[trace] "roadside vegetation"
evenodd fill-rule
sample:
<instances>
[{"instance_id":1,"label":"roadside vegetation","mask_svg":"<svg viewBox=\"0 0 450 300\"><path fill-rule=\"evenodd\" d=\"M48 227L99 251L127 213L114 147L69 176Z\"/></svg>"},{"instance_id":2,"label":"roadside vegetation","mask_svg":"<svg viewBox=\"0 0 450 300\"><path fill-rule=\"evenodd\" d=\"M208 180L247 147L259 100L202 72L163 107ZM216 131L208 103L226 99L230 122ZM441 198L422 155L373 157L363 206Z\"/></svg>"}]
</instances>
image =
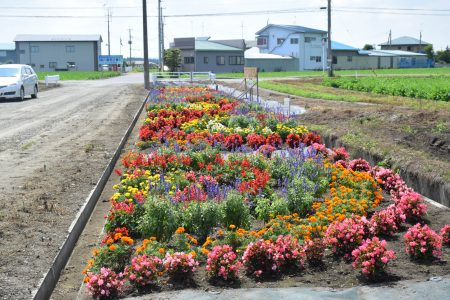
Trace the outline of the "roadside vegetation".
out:
<instances>
[{"instance_id":1,"label":"roadside vegetation","mask_svg":"<svg viewBox=\"0 0 450 300\"><path fill-rule=\"evenodd\" d=\"M39 80L44 80L46 75L60 75L60 80L64 81L65 80L93 80L109 78L117 76L120 76L120 72L105 71L99 72L101 71L63 71L61 72L36 72Z\"/></svg>"}]
</instances>

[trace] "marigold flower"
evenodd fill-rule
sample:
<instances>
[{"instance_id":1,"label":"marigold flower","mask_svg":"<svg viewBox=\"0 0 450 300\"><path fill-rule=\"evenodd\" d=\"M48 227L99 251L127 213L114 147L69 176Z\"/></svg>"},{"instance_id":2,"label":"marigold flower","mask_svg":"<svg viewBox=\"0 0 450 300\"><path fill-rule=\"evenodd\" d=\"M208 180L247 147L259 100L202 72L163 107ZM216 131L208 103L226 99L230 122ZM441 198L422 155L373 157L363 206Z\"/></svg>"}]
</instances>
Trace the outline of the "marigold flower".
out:
<instances>
[{"instance_id":1,"label":"marigold flower","mask_svg":"<svg viewBox=\"0 0 450 300\"><path fill-rule=\"evenodd\" d=\"M178 228L175 232L175 234L181 234L185 232L185 231L184 227L178 227Z\"/></svg>"},{"instance_id":2,"label":"marigold flower","mask_svg":"<svg viewBox=\"0 0 450 300\"><path fill-rule=\"evenodd\" d=\"M112 251L114 251L118 248L114 245L110 245L112 246L109 246L109 250Z\"/></svg>"}]
</instances>

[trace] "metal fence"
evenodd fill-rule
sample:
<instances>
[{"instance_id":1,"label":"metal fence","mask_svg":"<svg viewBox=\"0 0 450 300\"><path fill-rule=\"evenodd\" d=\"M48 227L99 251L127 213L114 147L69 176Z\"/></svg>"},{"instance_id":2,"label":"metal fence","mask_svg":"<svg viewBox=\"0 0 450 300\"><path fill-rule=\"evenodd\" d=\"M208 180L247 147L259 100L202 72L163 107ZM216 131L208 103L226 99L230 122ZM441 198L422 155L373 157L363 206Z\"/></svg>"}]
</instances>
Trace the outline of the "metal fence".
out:
<instances>
[{"instance_id":1,"label":"metal fence","mask_svg":"<svg viewBox=\"0 0 450 300\"><path fill-rule=\"evenodd\" d=\"M150 82L155 85L159 81L169 81L190 82L207 81L211 82L215 82L216 78L216 74L209 72L151 72L150 75Z\"/></svg>"}]
</instances>

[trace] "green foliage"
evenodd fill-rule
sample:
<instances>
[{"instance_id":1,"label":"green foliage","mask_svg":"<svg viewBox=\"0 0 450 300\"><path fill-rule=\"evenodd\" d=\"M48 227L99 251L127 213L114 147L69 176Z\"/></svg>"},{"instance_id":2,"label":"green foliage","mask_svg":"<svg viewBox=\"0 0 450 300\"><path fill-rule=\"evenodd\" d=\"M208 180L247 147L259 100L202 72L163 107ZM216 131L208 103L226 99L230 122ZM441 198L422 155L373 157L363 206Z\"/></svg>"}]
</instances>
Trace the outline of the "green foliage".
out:
<instances>
[{"instance_id":1,"label":"green foliage","mask_svg":"<svg viewBox=\"0 0 450 300\"><path fill-rule=\"evenodd\" d=\"M197 236L201 241L205 240L208 235L211 231L213 227L217 225L220 219L220 210L219 206L216 202L210 201L205 202L191 202L185 211L183 211L183 224L187 231L192 234Z\"/></svg>"},{"instance_id":2,"label":"green foliage","mask_svg":"<svg viewBox=\"0 0 450 300\"><path fill-rule=\"evenodd\" d=\"M303 177L295 177L289 184L287 191L288 208L291 213L297 213L301 216L305 216L311 209L314 199L314 192L312 192L314 189L314 182L311 181Z\"/></svg>"},{"instance_id":3,"label":"green foliage","mask_svg":"<svg viewBox=\"0 0 450 300\"><path fill-rule=\"evenodd\" d=\"M178 227L180 223L180 214L175 205L164 199L155 199L149 198L144 205L145 212L140 221L139 228L142 236L149 237L155 236L160 241L168 241Z\"/></svg>"},{"instance_id":4,"label":"green foliage","mask_svg":"<svg viewBox=\"0 0 450 300\"><path fill-rule=\"evenodd\" d=\"M99 272L102 267L109 268L118 273L123 271L128 262L131 255L132 248L128 245L119 243L110 246L108 245L102 246L99 250L97 254L94 258L94 263L90 269L91 272ZM110 249L114 246L114 250Z\"/></svg>"},{"instance_id":5,"label":"green foliage","mask_svg":"<svg viewBox=\"0 0 450 300\"><path fill-rule=\"evenodd\" d=\"M117 210L110 214L110 215L106 222L105 227L105 232L111 232L118 228L125 227L128 229L130 236L135 237L140 236L139 228L139 221L144 213L144 209L142 206L136 205L134 209L133 213L129 214L122 210Z\"/></svg>"},{"instance_id":6,"label":"green foliage","mask_svg":"<svg viewBox=\"0 0 450 300\"><path fill-rule=\"evenodd\" d=\"M340 78L324 79L322 84L326 86L334 87L365 92L370 92L374 93L425 99L446 101L450 101L450 77L444 77L423 78L391 77L362 77L358 78L348 77L338 77Z\"/></svg>"},{"instance_id":7,"label":"green foliage","mask_svg":"<svg viewBox=\"0 0 450 300\"><path fill-rule=\"evenodd\" d=\"M448 46L447 46L445 50L441 51L437 51L436 56L436 61L440 62L449 63L450 63L450 50Z\"/></svg>"},{"instance_id":8,"label":"green foliage","mask_svg":"<svg viewBox=\"0 0 450 300\"><path fill-rule=\"evenodd\" d=\"M435 55L434 51L433 46L434 45L430 44L424 47L424 51L427 56L428 57L426 58L433 59Z\"/></svg>"},{"instance_id":9,"label":"green foliage","mask_svg":"<svg viewBox=\"0 0 450 300\"><path fill-rule=\"evenodd\" d=\"M272 218L279 215L288 215L289 211L288 202L284 199L276 194L273 194L270 199L265 197L258 197L255 199L256 203L255 211L258 219L262 220L266 222Z\"/></svg>"},{"instance_id":10,"label":"green foliage","mask_svg":"<svg viewBox=\"0 0 450 300\"><path fill-rule=\"evenodd\" d=\"M181 49L171 48L164 51L164 64L168 67L170 72L175 72L180 65L181 63Z\"/></svg>"},{"instance_id":11,"label":"green foliage","mask_svg":"<svg viewBox=\"0 0 450 300\"><path fill-rule=\"evenodd\" d=\"M363 47L363 50L373 50L374 49L373 45L369 44L365 44Z\"/></svg>"},{"instance_id":12,"label":"green foliage","mask_svg":"<svg viewBox=\"0 0 450 300\"><path fill-rule=\"evenodd\" d=\"M63 71L61 72L36 72L39 80L44 80L47 75L51 76L52 75L59 75L61 81L70 80L94 80L114 77L122 75L120 72L104 71Z\"/></svg>"},{"instance_id":13,"label":"green foliage","mask_svg":"<svg viewBox=\"0 0 450 300\"><path fill-rule=\"evenodd\" d=\"M250 220L250 210L248 205L244 201L244 196L234 190L229 192L226 198L221 205L222 222L224 226L228 228L230 225L234 225L239 228L249 229Z\"/></svg>"}]
</instances>

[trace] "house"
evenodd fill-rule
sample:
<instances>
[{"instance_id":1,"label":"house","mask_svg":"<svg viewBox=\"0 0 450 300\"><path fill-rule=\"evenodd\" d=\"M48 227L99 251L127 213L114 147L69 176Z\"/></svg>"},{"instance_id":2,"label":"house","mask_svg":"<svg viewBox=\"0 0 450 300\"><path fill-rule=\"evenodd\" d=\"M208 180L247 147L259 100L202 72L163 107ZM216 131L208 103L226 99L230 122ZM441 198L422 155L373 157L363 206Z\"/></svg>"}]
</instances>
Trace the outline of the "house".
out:
<instances>
[{"instance_id":1,"label":"house","mask_svg":"<svg viewBox=\"0 0 450 300\"><path fill-rule=\"evenodd\" d=\"M16 63L16 57L15 44L13 43L0 43L0 64L3 64Z\"/></svg>"},{"instance_id":2,"label":"house","mask_svg":"<svg viewBox=\"0 0 450 300\"><path fill-rule=\"evenodd\" d=\"M430 45L430 43L411 37L407 36L403 36L398 38L393 39L390 41L381 44L378 46L381 46L381 50L398 50L414 52L419 53L423 53L424 51L424 47L428 45Z\"/></svg>"},{"instance_id":3,"label":"house","mask_svg":"<svg viewBox=\"0 0 450 300\"><path fill-rule=\"evenodd\" d=\"M37 71L52 71L67 70L98 71L99 67L98 58L101 53L101 48L102 38L100 34L94 35L34 35L22 34L16 36L14 40L16 47L17 63L31 65Z\"/></svg>"},{"instance_id":4,"label":"house","mask_svg":"<svg viewBox=\"0 0 450 300\"><path fill-rule=\"evenodd\" d=\"M246 46L244 40L210 40L210 37L198 38L191 37L189 38L175 38L171 48L177 48L181 50L181 62L180 71L189 72L211 72L216 73L239 72L243 72L244 64L244 53Z\"/></svg>"},{"instance_id":5,"label":"house","mask_svg":"<svg viewBox=\"0 0 450 300\"><path fill-rule=\"evenodd\" d=\"M327 45L326 41L327 35L326 31L301 26L291 25L283 25L269 24L256 33L257 46L261 53L272 54L287 57L289 56L298 59L298 66L297 70L317 70L323 68L323 61L326 56Z\"/></svg>"}]
</instances>

